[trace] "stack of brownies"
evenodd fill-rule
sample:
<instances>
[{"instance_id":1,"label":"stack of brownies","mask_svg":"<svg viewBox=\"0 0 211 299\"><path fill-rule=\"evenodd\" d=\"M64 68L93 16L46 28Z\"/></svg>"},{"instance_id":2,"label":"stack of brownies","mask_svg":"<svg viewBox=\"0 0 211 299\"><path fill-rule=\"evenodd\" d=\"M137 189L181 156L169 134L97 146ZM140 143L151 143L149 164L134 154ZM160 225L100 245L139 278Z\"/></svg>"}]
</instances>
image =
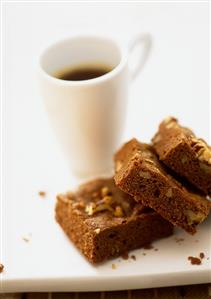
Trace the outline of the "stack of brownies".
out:
<instances>
[{"instance_id":1,"label":"stack of brownies","mask_svg":"<svg viewBox=\"0 0 211 299\"><path fill-rule=\"evenodd\" d=\"M211 194L211 148L202 139L198 139L191 130L181 126L175 118L167 117L160 125L158 131L152 140L152 145L145 144L133 139L126 143L114 156L115 168L114 178L104 179L97 179L82 185L75 193L69 192L57 196L56 213L56 219L68 236L91 263L98 263L123 254L131 250L142 247L157 239L172 235L174 225L180 227L193 235L196 231L196 226L208 216L211 206L208 198Z\"/></svg>"}]
</instances>

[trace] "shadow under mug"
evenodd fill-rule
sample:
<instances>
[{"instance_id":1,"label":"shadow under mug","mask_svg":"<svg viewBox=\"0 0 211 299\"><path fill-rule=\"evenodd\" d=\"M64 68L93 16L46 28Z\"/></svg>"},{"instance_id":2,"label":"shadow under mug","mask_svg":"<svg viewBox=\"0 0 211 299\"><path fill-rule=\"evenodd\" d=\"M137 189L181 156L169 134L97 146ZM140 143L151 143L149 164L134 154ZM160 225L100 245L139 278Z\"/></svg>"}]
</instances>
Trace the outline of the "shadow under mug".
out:
<instances>
[{"instance_id":1,"label":"shadow under mug","mask_svg":"<svg viewBox=\"0 0 211 299\"><path fill-rule=\"evenodd\" d=\"M100 175L112 174L113 165L113 156L120 144L126 118L126 112L128 96L128 88L131 80L136 77L146 61L151 47L151 37L147 34L140 34L131 42L127 48L122 47L116 42L110 38L99 37L95 36L80 36L67 39L59 42L51 46L44 51L40 58L39 65L39 81L42 95L49 118L57 137L61 144L73 174L82 178L94 177ZM56 78L55 75L59 71L69 67L84 63L95 63L96 61L112 67L111 71L100 77L88 80L76 81L67 81ZM142 48L133 69L130 67L129 59L133 52L140 44Z\"/></svg>"}]
</instances>

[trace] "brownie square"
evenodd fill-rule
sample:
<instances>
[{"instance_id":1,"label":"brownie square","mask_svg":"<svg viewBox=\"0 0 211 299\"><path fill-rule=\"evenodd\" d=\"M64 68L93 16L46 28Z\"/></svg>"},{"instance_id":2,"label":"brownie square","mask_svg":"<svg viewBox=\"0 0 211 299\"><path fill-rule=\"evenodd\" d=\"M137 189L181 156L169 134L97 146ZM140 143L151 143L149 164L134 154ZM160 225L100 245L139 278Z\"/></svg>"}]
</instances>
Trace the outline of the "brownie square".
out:
<instances>
[{"instance_id":1,"label":"brownie square","mask_svg":"<svg viewBox=\"0 0 211 299\"><path fill-rule=\"evenodd\" d=\"M175 118L167 117L160 125L158 131L152 140L155 149L159 157L164 163L178 174L186 179L205 194L207 195L211 195L211 149L204 140L196 138L195 134L189 129L181 126Z\"/></svg>"},{"instance_id":2,"label":"brownie square","mask_svg":"<svg viewBox=\"0 0 211 299\"><path fill-rule=\"evenodd\" d=\"M152 146L138 142L136 139L133 139L126 144L115 154L115 165L116 173L114 177L117 186L143 204L152 208L164 218L171 222L173 224L181 227L191 234L196 233L196 226L206 218L210 210L210 202L205 197L186 188L171 175L167 171L165 167L158 159Z\"/></svg>"},{"instance_id":3,"label":"brownie square","mask_svg":"<svg viewBox=\"0 0 211 299\"><path fill-rule=\"evenodd\" d=\"M123 192L115 186L113 178L109 179L97 179L80 186L78 190L74 193L70 193L62 194L57 196L56 213L56 220L70 239L91 263L99 263L113 257L116 257L129 251L143 246L151 242L156 239L166 237L172 234L173 226L154 211L139 204L129 195Z\"/></svg>"}]
</instances>

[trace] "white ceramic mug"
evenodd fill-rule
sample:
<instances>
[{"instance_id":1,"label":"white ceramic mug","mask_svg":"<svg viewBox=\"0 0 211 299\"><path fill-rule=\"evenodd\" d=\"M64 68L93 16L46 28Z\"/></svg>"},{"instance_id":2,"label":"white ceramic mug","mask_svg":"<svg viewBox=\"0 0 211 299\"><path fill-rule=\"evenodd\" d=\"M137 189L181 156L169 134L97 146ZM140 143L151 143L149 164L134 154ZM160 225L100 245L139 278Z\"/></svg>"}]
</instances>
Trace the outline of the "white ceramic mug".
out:
<instances>
[{"instance_id":1,"label":"white ceramic mug","mask_svg":"<svg viewBox=\"0 0 211 299\"><path fill-rule=\"evenodd\" d=\"M74 174L81 177L87 177L107 174L112 171L113 161L113 155L120 144L125 122L128 94L128 87L131 80L136 76L143 66L150 50L151 40L149 34L141 34L134 39L126 49L110 38L106 38L93 36L82 36L70 38L59 42L46 49L40 58L39 69L39 78L42 94L51 123L55 130L56 134L62 145ZM94 63L99 62L112 67L111 71L100 77L88 80L76 81L67 81L56 78L55 74L64 69L84 63ZM130 70L128 59L133 51L138 45L142 45L142 49L136 66Z\"/></svg>"}]
</instances>

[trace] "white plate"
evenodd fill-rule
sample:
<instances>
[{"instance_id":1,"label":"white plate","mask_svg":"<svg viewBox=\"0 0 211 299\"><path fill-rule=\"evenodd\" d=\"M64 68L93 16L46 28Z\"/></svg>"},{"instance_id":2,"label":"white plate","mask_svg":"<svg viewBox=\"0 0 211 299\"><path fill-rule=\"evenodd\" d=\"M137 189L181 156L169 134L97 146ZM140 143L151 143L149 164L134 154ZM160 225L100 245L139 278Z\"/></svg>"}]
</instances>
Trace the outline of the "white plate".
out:
<instances>
[{"instance_id":1,"label":"white plate","mask_svg":"<svg viewBox=\"0 0 211 299\"><path fill-rule=\"evenodd\" d=\"M5 177L4 183L3 220L3 244L2 261L6 268L2 276L2 291L6 292L27 291L88 291L111 290L156 287L211 282L210 260L206 260L210 255L211 234L209 229L211 218L201 225L197 234L192 237L181 230L176 230L174 236L158 241L153 244L159 251L139 249L133 252L136 257L136 261L119 259L112 260L102 265L95 267L88 263L67 238L54 219L54 207L56 193L66 190L78 183L70 176L65 162L49 129L42 109L33 114L30 129L25 126L15 134L8 134L7 145ZM189 265L188 256L198 256L200 252L206 253L201 266ZM47 192L46 198L39 197L38 192L43 190ZM175 238L184 238L184 242L176 242ZM37 135L38 123L43 126ZM113 263L117 266L115 270L111 268ZM28 243L23 238L29 239ZM10 126L15 125L11 121ZM34 121L39 118L39 122Z\"/></svg>"},{"instance_id":2,"label":"white plate","mask_svg":"<svg viewBox=\"0 0 211 299\"><path fill-rule=\"evenodd\" d=\"M200 283L207 283L211 281L211 277L210 260L206 260L210 255L210 236L209 231L210 219L200 227L199 232L194 236L190 236L180 230L176 230L175 235L166 239L154 242L153 246L159 250L157 252L153 249L147 250L142 249L130 252L136 256L136 262L131 259L125 260L121 258L109 261L102 265L95 267L89 264L80 254L69 241L54 220L54 195L49 192L47 198L43 199L36 195L37 190L30 194L24 189L21 201L22 204L15 204L13 216L16 214L13 224L8 225L6 231L6 254L4 262L5 266L5 270L2 281L2 291L6 292L29 291L88 291L113 290L167 286ZM191 265L187 258L189 256L197 256L201 252L206 253L202 265L198 266ZM174 238L184 238L184 241L178 242ZM29 238L29 242L23 241L23 237ZM117 268L113 271L112 264L115 264ZM16 200L21 198L21 194L18 194ZM145 251L146 255L142 255Z\"/></svg>"},{"instance_id":3,"label":"white plate","mask_svg":"<svg viewBox=\"0 0 211 299\"><path fill-rule=\"evenodd\" d=\"M211 218L201 225L197 234L193 237L178 229L172 237L158 241L154 245L159 251L141 249L133 252L136 256L137 261L117 259L96 267L90 265L80 254L66 237L54 219L54 209L56 193L66 191L78 183L74 178L70 176L68 167L48 124L45 112L44 113L41 100L38 96L36 101L29 101L26 96L17 101L9 99L6 108L6 123L4 141L5 146L3 171L2 234L2 244L1 261L5 266L5 270L2 276L1 290L5 292L28 291L87 291L114 290L138 288L145 288L211 282L211 276L210 259L211 237L209 229ZM152 120L144 126L140 118L140 124L130 116L126 139L133 135L134 129L138 126L146 128L140 131L138 138L142 138L141 133L149 137L156 127L156 122ZM197 256L201 252L205 252L205 258L200 266L189 265L188 256ZM43 190L47 192L46 198L39 197L38 192ZM177 243L174 238L184 238L183 242ZM117 269L112 270L112 263L116 263ZM30 238L29 242L24 241L23 238ZM201 126L195 124L196 128Z\"/></svg>"}]
</instances>

